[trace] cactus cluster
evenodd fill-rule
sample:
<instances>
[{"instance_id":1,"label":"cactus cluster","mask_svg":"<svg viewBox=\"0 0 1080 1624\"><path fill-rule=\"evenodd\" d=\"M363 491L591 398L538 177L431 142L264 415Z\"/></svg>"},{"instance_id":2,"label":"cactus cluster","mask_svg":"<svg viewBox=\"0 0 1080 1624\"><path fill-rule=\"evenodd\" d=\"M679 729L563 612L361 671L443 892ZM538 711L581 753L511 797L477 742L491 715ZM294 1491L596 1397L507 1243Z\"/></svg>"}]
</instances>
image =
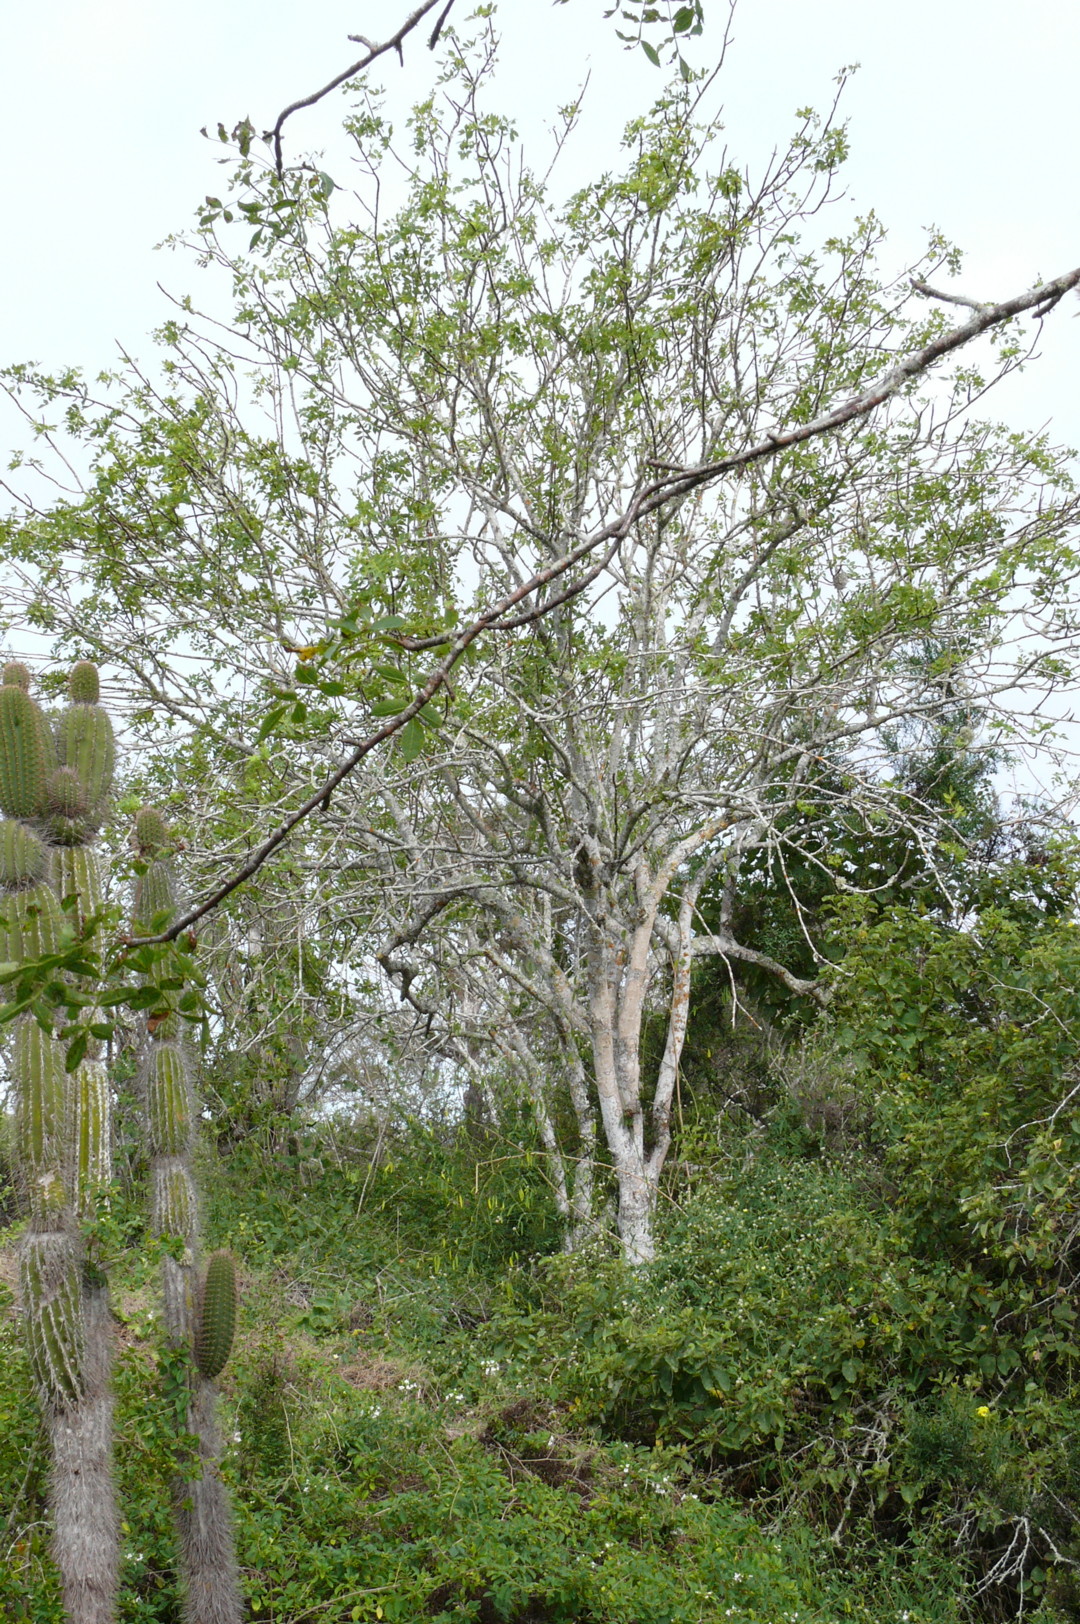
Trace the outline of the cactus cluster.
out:
<instances>
[{"instance_id":1,"label":"cactus cluster","mask_svg":"<svg viewBox=\"0 0 1080 1624\"><path fill-rule=\"evenodd\" d=\"M16 1021L12 1051L17 1166L30 1217L21 1259L23 1313L31 1364L51 1434L53 1543L69 1616L83 1624L110 1624L115 1615L118 1525L112 1482L111 1328L104 1281L89 1268L80 1223L90 1217L111 1176L111 1092L105 1066L90 1057L69 1074L59 1039L28 1013ZM0 847L0 958L11 963L29 962L59 951L70 923L61 901L71 896L76 921L83 924L99 907L101 888L95 855L88 845L107 810L114 756L110 719L97 703L97 672L87 662L72 673L69 703L54 729L30 691L30 672L18 661L4 666L0 688Z\"/></svg>"},{"instance_id":2,"label":"cactus cluster","mask_svg":"<svg viewBox=\"0 0 1080 1624\"><path fill-rule=\"evenodd\" d=\"M51 1436L53 1544L70 1624L115 1624L119 1530L112 1476L112 1326L105 1279L94 1266L84 1227L93 1217L111 1176L111 1084L96 1041L86 1043L80 1063L69 1073L60 1039L28 1013L15 1021L12 1049L17 1164L30 1220L21 1259L23 1317L32 1369ZM198 1268L198 1210L191 1166L197 1116L192 1063L179 1015L158 1012L149 1024L143 1076L152 1185L152 1229L171 1242L163 1263L166 1332L175 1346L187 1349L192 1361L188 1429L198 1441L198 1459L176 1484L176 1511L187 1624L239 1624L241 1612L228 1497L215 1466L220 1453L213 1382L229 1359L237 1305L236 1268L229 1253L214 1253L200 1279ZM8 662L0 678L0 960L18 965L58 952L71 928L87 929L101 908L103 886L93 842L109 808L116 749L95 666L83 660L69 674L68 701L53 727L31 693L30 673L20 662ZM144 864L133 903L138 934L175 910L177 900L168 829L160 812L147 808L136 818L136 846Z\"/></svg>"}]
</instances>

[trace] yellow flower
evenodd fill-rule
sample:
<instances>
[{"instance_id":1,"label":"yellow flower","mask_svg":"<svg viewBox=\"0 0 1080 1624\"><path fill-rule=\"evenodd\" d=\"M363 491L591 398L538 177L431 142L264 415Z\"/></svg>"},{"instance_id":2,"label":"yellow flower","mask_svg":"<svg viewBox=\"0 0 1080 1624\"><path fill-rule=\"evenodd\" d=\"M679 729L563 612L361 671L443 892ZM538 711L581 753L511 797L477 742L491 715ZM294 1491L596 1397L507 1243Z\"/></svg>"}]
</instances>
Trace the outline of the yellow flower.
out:
<instances>
[{"instance_id":1,"label":"yellow flower","mask_svg":"<svg viewBox=\"0 0 1080 1624\"><path fill-rule=\"evenodd\" d=\"M987 1418L990 1413L989 1406L984 1405L977 1408L976 1414L981 1418Z\"/></svg>"}]
</instances>

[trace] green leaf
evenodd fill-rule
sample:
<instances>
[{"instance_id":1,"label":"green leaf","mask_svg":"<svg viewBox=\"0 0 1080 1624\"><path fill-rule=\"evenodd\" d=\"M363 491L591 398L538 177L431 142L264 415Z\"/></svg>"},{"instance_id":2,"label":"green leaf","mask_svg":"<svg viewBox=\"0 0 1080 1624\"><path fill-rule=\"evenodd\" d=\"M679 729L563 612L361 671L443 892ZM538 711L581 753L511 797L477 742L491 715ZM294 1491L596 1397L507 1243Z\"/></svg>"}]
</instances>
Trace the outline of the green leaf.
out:
<instances>
[{"instance_id":1,"label":"green leaf","mask_svg":"<svg viewBox=\"0 0 1080 1624\"><path fill-rule=\"evenodd\" d=\"M15 1018L29 1008L33 1001L32 996L28 995L22 998L12 1001L0 1007L0 1025L5 1024Z\"/></svg>"},{"instance_id":2,"label":"green leaf","mask_svg":"<svg viewBox=\"0 0 1080 1624\"><path fill-rule=\"evenodd\" d=\"M652 64L658 68L660 65L660 58L658 53L654 46L646 40L641 40L641 47Z\"/></svg>"},{"instance_id":3,"label":"green leaf","mask_svg":"<svg viewBox=\"0 0 1080 1624\"><path fill-rule=\"evenodd\" d=\"M407 762L414 760L422 750L424 741L424 729L414 716L403 728L399 736L399 743L403 759Z\"/></svg>"},{"instance_id":4,"label":"green leaf","mask_svg":"<svg viewBox=\"0 0 1080 1624\"><path fill-rule=\"evenodd\" d=\"M118 989L115 996L107 994L99 1001L103 1003L124 1003L133 1011L140 1011L154 1008L160 1004L160 996L157 987L148 986L128 989Z\"/></svg>"},{"instance_id":5,"label":"green leaf","mask_svg":"<svg viewBox=\"0 0 1080 1624\"><path fill-rule=\"evenodd\" d=\"M378 702L371 707L372 715L376 717L390 717L400 714L407 706L408 700L404 698L386 699Z\"/></svg>"},{"instance_id":6,"label":"green leaf","mask_svg":"<svg viewBox=\"0 0 1080 1624\"><path fill-rule=\"evenodd\" d=\"M65 1071L69 1073L74 1072L80 1064L85 1056L89 1042L90 1032L86 1027L80 1029L75 1037L68 1047L65 1056Z\"/></svg>"},{"instance_id":7,"label":"green leaf","mask_svg":"<svg viewBox=\"0 0 1080 1624\"><path fill-rule=\"evenodd\" d=\"M256 744L260 743L272 732L277 728L289 707L285 704L281 704L272 708L264 718L256 736Z\"/></svg>"}]
</instances>

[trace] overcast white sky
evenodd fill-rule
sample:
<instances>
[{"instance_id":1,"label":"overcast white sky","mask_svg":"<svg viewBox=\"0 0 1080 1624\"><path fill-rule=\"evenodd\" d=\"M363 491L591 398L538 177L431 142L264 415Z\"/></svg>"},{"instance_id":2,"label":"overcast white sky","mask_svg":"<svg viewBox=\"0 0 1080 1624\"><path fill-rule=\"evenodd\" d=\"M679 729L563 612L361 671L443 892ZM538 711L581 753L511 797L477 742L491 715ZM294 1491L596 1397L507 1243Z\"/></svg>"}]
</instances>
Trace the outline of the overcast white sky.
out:
<instances>
[{"instance_id":1,"label":"overcast white sky","mask_svg":"<svg viewBox=\"0 0 1080 1624\"><path fill-rule=\"evenodd\" d=\"M96 368L114 359L117 344L145 357L151 348L147 335L166 312L158 280L175 292L198 289L199 274L188 260L153 250L166 233L185 227L201 197L222 187L214 147L199 136L199 126L249 115L258 128L268 127L283 104L317 87L350 61L349 31L383 37L407 12L410 0L186 0L182 6L157 0L5 0L0 58L0 139L7 246L0 260L0 361L26 359ZM1080 7L1058 0L908 0L904 7L845 0L740 0L722 93L733 154L751 161L787 138L796 106L829 104L834 73L846 62L862 63L845 101L853 138L848 188L860 209L873 206L889 227L898 259L917 250L925 227L937 224L967 251L964 291L997 299L1079 263L1077 81L1080 68ZM611 0L504 0L498 17L505 36L504 98L532 141L591 71L580 178L614 161L617 130L660 89L661 77L640 54L624 55L603 12ZM1046 323L1041 360L999 397L997 411L1027 427L1051 420L1060 438L1080 445L1080 324L1073 299ZM331 171L342 101L337 97L292 121L292 151L322 147ZM389 60L382 75L412 98L431 82L432 61L418 40L407 53L404 72ZM718 51L724 18L720 0L705 0L709 28L693 54L703 63Z\"/></svg>"}]
</instances>

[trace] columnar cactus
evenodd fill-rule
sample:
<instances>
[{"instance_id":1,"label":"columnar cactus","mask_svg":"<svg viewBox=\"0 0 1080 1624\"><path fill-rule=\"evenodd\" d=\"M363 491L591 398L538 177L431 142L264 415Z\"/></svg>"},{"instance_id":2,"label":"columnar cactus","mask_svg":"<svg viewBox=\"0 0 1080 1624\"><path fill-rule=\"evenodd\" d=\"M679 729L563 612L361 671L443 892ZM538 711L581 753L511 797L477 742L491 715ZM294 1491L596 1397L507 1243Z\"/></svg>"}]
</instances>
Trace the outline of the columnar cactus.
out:
<instances>
[{"instance_id":1,"label":"columnar cactus","mask_svg":"<svg viewBox=\"0 0 1080 1624\"><path fill-rule=\"evenodd\" d=\"M31 1364L51 1438L53 1542L69 1624L113 1624L116 1614L118 1527L112 1478L112 1326L105 1280L92 1263L86 1232L111 1177L111 1087L95 1041L81 1044L83 1059L69 1073L61 1040L27 1013L16 1020L12 1047L18 1167L30 1219L21 1262L23 1313ZM230 1507L216 1466L221 1452L214 1381L230 1354L236 1311L236 1270L229 1253L214 1253L201 1280L198 1267L198 1208L191 1167L197 1113L191 1059L179 1014L157 1011L149 1023L144 1075L147 1129L153 1187L152 1228L167 1243L163 1262L166 1334L190 1359L189 1431L196 1437L198 1460L175 1485L186 1624L239 1624L241 1616ZM18 966L60 951L71 929L91 929L104 889L92 843L108 809L115 755L111 723L99 703L98 671L82 661L71 672L68 703L53 730L31 694L27 667L13 661L3 668L0 699L0 961ZM145 863L134 897L136 932L158 924L176 908L176 885L163 818L147 809L137 819L136 844Z\"/></svg>"},{"instance_id":2,"label":"columnar cactus","mask_svg":"<svg viewBox=\"0 0 1080 1624\"><path fill-rule=\"evenodd\" d=\"M208 1261L198 1300L195 1319L194 1354L196 1366L202 1376L211 1381L221 1372L228 1360L234 1339L238 1293L235 1261L227 1250L214 1253Z\"/></svg>"},{"instance_id":3,"label":"columnar cactus","mask_svg":"<svg viewBox=\"0 0 1080 1624\"><path fill-rule=\"evenodd\" d=\"M110 1175L110 1090L103 1066L89 1058L69 1075L60 1041L29 1014L16 1022L12 1058L16 1097L16 1152L30 1219L21 1261L23 1311L31 1361L51 1437L53 1544L69 1618L79 1624L111 1624L116 1610L118 1525L112 1481L111 1327L106 1286L97 1272L87 1270L79 1222L91 1216ZM29 671L14 661L4 667L0 698L0 886L4 894L0 957L13 964L32 961L59 950L69 921L60 900L73 892L75 920L85 922L101 900L95 857L86 847L107 806L113 762L111 725L96 702L97 674L92 666L77 667L72 677L72 703L59 722L59 748L43 712L31 696ZM54 849L60 840L70 849L63 864Z\"/></svg>"},{"instance_id":4,"label":"columnar cactus","mask_svg":"<svg viewBox=\"0 0 1080 1624\"><path fill-rule=\"evenodd\" d=\"M62 1232L36 1231L29 1236L21 1260L21 1285L32 1367L40 1389L48 1394L51 1405L60 1409L77 1402L85 1392L85 1353L84 1310L80 1271L75 1267L71 1236Z\"/></svg>"},{"instance_id":5,"label":"columnar cactus","mask_svg":"<svg viewBox=\"0 0 1080 1624\"><path fill-rule=\"evenodd\" d=\"M5 683L0 689L0 807L9 816L15 818L36 818L44 811L47 779L55 763L55 749L46 718L29 693L27 686L19 682Z\"/></svg>"},{"instance_id":6,"label":"columnar cactus","mask_svg":"<svg viewBox=\"0 0 1080 1624\"><path fill-rule=\"evenodd\" d=\"M193 1363L187 1428L198 1439L198 1469L174 1483L174 1517L179 1538L186 1624L240 1624L242 1614L228 1494L217 1470L222 1446L216 1418L216 1378L227 1361L233 1338L236 1304L236 1268L229 1253L214 1253L200 1281L198 1207L191 1167L197 1117L192 1063L180 1016L157 1010L147 1025L152 1027L143 1072L147 1134L151 1165L153 1231L172 1245L162 1261L165 1327L173 1346L191 1353ZM145 807L136 817L135 845L146 866L137 882L132 916L135 933L146 933L178 908L177 884L167 828L159 811Z\"/></svg>"},{"instance_id":7,"label":"columnar cactus","mask_svg":"<svg viewBox=\"0 0 1080 1624\"><path fill-rule=\"evenodd\" d=\"M71 702L60 718L57 733L57 768L48 783L53 838L58 844L81 845L99 828L109 804L115 759L113 732L108 714L99 703L99 685L96 667L84 660L72 669L69 690Z\"/></svg>"}]
</instances>

